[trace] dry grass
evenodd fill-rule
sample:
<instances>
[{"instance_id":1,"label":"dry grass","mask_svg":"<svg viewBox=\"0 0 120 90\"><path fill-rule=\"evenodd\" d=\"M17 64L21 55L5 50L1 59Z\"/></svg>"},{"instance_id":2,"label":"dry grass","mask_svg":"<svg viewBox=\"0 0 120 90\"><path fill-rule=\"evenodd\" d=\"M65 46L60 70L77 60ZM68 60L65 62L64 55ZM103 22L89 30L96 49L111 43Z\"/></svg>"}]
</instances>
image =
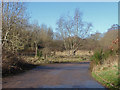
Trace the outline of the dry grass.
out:
<instances>
[{"instance_id":1,"label":"dry grass","mask_svg":"<svg viewBox=\"0 0 120 90\"><path fill-rule=\"evenodd\" d=\"M37 65L45 63L52 63L56 62L60 63L67 62L78 62L85 61L89 61L90 56L94 53L92 52L82 50L78 50L76 53L76 55L72 56L74 55L69 55L69 51L57 52L56 52L55 56L51 56L47 58L47 60L44 59L44 57L38 57L34 58L36 57L32 57L26 56L22 57L25 61L26 59L26 62L33 64L37 64ZM71 53L73 52L71 51L70 51Z\"/></svg>"},{"instance_id":2,"label":"dry grass","mask_svg":"<svg viewBox=\"0 0 120 90\"><path fill-rule=\"evenodd\" d=\"M60 52L60 51L55 53L55 57L50 59L49 60L49 61L58 62L78 62L85 61L89 61L89 60L91 56L92 54L93 56L93 52L92 51L82 50L78 50L75 55L72 55L72 51L73 52L71 49L70 51L66 51Z\"/></svg>"},{"instance_id":3,"label":"dry grass","mask_svg":"<svg viewBox=\"0 0 120 90\"><path fill-rule=\"evenodd\" d=\"M78 50L76 53L76 55L81 56L88 55L92 56L90 55L93 55L93 51L83 50ZM59 52L61 51L54 53L58 56L69 56L69 51L65 50L67 51ZM72 49L70 52L71 55L72 51Z\"/></svg>"},{"instance_id":4,"label":"dry grass","mask_svg":"<svg viewBox=\"0 0 120 90\"><path fill-rule=\"evenodd\" d=\"M114 67L119 67L118 66L118 55L114 56L110 56L109 59L108 57L106 61L105 59L102 65L98 65L93 68L94 71L104 70L106 68L113 68L114 70ZM117 69L119 68L116 68Z\"/></svg>"}]
</instances>

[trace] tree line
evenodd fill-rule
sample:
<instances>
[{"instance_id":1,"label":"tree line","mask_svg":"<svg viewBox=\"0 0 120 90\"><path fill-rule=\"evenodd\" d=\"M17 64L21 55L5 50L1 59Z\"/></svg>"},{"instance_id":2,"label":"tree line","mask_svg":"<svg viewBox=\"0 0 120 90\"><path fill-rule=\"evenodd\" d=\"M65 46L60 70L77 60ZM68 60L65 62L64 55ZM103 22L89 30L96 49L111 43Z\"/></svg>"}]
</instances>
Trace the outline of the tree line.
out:
<instances>
[{"instance_id":1,"label":"tree line","mask_svg":"<svg viewBox=\"0 0 120 90\"><path fill-rule=\"evenodd\" d=\"M38 23L35 22L32 24L29 23L29 16L27 14L25 4L20 2L2 2L2 47L3 53L10 52L15 54L19 54L19 52L24 51L29 49L34 52L35 52L35 55L37 55L37 52L38 48L48 47L50 43L53 39L53 33L52 29L44 25L39 26Z\"/></svg>"},{"instance_id":2,"label":"tree line","mask_svg":"<svg viewBox=\"0 0 120 90\"><path fill-rule=\"evenodd\" d=\"M90 33L92 29L92 24L87 22L83 21L82 14L77 7L77 10L76 8L73 16L67 15L65 15L59 18L57 21L56 26L57 24L56 32L53 32L52 28L48 27L46 26L48 25L39 25L37 21L33 22L34 23L29 23L29 17L26 10L27 9L24 3L20 2L2 2L2 48L3 54L12 53L16 55L24 54L25 52L28 53L33 53L36 58L38 54L42 53L42 56L44 53L44 57L47 57L48 54L49 56L51 52L69 50L67 51L71 51L72 49L72 53L69 52L70 55L75 55L76 51L80 49L83 49L92 50L96 48L102 47L106 48L108 44L109 43L110 43L109 39L112 38L112 34L117 32L115 26L112 27L113 28L114 27L114 30L109 29L107 33L102 34L98 32L95 33L90 35ZM114 34L113 37L114 40L116 38Z\"/></svg>"}]
</instances>

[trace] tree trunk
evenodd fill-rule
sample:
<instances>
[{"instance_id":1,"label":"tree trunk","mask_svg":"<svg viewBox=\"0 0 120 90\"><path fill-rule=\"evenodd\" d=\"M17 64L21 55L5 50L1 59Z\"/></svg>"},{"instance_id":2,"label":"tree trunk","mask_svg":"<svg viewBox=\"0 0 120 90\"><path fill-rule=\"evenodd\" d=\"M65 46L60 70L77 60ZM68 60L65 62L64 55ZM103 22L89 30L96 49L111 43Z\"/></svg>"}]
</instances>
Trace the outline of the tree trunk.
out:
<instances>
[{"instance_id":1,"label":"tree trunk","mask_svg":"<svg viewBox=\"0 0 120 90\"><path fill-rule=\"evenodd\" d=\"M35 55L36 58L37 56L37 54L38 48L36 43Z\"/></svg>"},{"instance_id":2,"label":"tree trunk","mask_svg":"<svg viewBox=\"0 0 120 90\"><path fill-rule=\"evenodd\" d=\"M44 59L46 62L47 58L47 54L44 54Z\"/></svg>"},{"instance_id":3,"label":"tree trunk","mask_svg":"<svg viewBox=\"0 0 120 90\"><path fill-rule=\"evenodd\" d=\"M76 55L76 50L73 50L72 55Z\"/></svg>"},{"instance_id":4,"label":"tree trunk","mask_svg":"<svg viewBox=\"0 0 120 90\"><path fill-rule=\"evenodd\" d=\"M68 50L68 54L70 57L70 50Z\"/></svg>"}]
</instances>

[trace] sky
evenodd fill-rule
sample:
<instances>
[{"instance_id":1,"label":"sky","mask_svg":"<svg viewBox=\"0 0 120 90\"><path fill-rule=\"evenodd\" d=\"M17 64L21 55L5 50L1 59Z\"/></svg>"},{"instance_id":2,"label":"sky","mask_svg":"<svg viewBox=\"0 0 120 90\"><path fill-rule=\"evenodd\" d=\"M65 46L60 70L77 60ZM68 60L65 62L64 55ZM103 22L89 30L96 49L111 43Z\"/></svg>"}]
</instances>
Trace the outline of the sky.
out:
<instances>
[{"instance_id":1,"label":"sky","mask_svg":"<svg viewBox=\"0 0 120 90\"><path fill-rule=\"evenodd\" d=\"M66 15L68 12L72 17L74 14L74 12L76 8L80 8L79 9L83 14L83 21L87 22L91 22L93 25L92 31L91 33L99 32L102 33L106 32L113 24L118 24L118 3L116 2L26 2L27 11L29 12L30 18L30 22L38 21L39 25L44 24L48 25L47 26L52 28L54 32L57 30L55 30L57 26L56 23L60 16Z\"/></svg>"}]
</instances>

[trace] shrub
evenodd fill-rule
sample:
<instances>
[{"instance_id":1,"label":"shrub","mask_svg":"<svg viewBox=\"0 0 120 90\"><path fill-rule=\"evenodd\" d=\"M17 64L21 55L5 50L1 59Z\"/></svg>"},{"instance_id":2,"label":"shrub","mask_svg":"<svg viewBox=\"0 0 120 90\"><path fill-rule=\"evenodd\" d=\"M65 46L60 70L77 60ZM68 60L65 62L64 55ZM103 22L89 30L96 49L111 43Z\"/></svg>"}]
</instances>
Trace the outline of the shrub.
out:
<instances>
[{"instance_id":1,"label":"shrub","mask_svg":"<svg viewBox=\"0 0 120 90\"><path fill-rule=\"evenodd\" d=\"M95 64L101 64L102 62L103 54L103 50L102 49L99 51L95 51L94 55L90 58L92 59L90 60L95 61Z\"/></svg>"},{"instance_id":2,"label":"shrub","mask_svg":"<svg viewBox=\"0 0 120 90\"><path fill-rule=\"evenodd\" d=\"M42 55L43 53L44 59L48 60L47 59L49 55L50 56L51 51L50 50L47 46L46 49L45 47L42 51Z\"/></svg>"},{"instance_id":3,"label":"shrub","mask_svg":"<svg viewBox=\"0 0 120 90\"><path fill-rule=\"evenodd\" d=\"M102 48L101 50L99 50L95 51L94 55L91 57L91 61L94 61L96 65L97 64L102 64L104 60L106 60L110 55L114 55L114 51L110 50L107 50L103 52Z\"/></svg>"},{"instance_id":4,"label":"shrub","mask_svg":"<svg viewBox=\"0 0 120 90\"><path fill-rule=\"evenodd\" d=\"M32 64L27 62L27 61L22 58L16 54L16 55L10 52L5 51L7 52L3 51L2 56L2 73L3 77L9 75L16 74L20 72L24 72L22 71L33 68L35 65Z\"/></svg>"}]
</instances>

